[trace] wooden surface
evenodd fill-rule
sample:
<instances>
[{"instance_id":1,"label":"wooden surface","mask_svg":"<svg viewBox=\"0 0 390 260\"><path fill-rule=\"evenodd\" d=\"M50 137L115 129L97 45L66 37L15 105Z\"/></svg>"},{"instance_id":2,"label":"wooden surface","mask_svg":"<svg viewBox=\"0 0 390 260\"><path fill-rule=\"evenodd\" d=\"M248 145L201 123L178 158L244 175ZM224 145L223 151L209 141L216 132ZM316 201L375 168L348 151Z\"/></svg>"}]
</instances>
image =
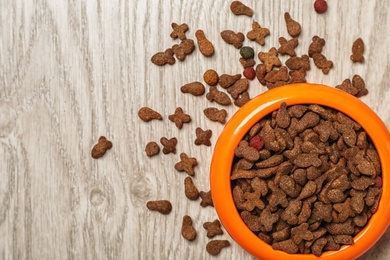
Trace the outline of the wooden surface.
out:
<instances>
[{"instance_id":1,"label":"wooden surface","mask_svg":"<svg viewBox=\"0 0 390 260\"><path fill-rule=\"evenodd\" d=\"M184 152L199 159L194 181L199 190L209 191L209 168L213 147L193 145L196 127L213 130L212 140L213 146L224 126L206 119L202 112L205 107L221 107L202 98L180 93L180 86L193 81L202 81L203 72L211 67L220 73L242 73L238 50L224 42L219 35L222 30L229 29L247 34L254 19L271 31L264 47L245 39L245 44L255 48L256 53L278 45L278 37L283 36L288 38L283 15L287 11L302 24L302 32L299 38L298 55L305 54L313 36L317 35L327 40L323 52L335 65L327 76L313 66L307 77L307 81L335 86L355 74L363 76L370 94L362 98L390 128L389 104L390 100L390 59L389 54L390 2L386 0L356 0L329 1L329 11L323 15L315 14L310 0L281 1L249 0L243 1L255 10L254 17L234 16L229 9L230 1L220 0L211 1L177 0L164 1L150 0L81 1L27 0L0 1L0 259L217 259L207 254L205 247L208 239L201 224L218 218L213 207L201 208L198 202L185 199L183 182L186 174L175 171L174 164L179 161L179 153ZM195 31L202 28L215 47L215 56L206 58L197 50L183 61L170 66L158 67L150 62L151 55L180 42L169 37L172 22L189 24L187 37L195 40ZM178 137L177 153L147 158L143 149L148 141L158 141L162 137ZM360 259L390 259L390 232L388 229L379 242ZM228 239L233 245L222 251L218 259L252 259L226 233L217 239ZM199 234L195 242L189 242L180 237L181 218L189 213ZM103 158L96 160L90 157L91 148L102 134L113 142L113 147ZM155 199L169 199L173 205L173 211L167 216L147 210L145 203ZM353 64L350 60L352 41L361 36L366 45L364 64ZM167 118L179 106L192 117L192 122L179 130ZM141 122L136 113L141 106L148 106L163 114L163 121ZM255 79L250 86L251 96L264 92L265 88ZM230 117L238 107L232 106L227 109Z\"/></svg>"}]
</instances>

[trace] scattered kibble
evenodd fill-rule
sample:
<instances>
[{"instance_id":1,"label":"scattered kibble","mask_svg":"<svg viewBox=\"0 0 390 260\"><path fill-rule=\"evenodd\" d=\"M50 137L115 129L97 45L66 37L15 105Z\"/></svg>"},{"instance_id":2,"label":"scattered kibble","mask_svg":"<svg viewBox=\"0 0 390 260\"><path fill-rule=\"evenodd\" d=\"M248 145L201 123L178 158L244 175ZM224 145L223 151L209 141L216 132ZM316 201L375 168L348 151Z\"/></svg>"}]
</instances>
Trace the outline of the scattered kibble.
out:
<instances>
[{"instance_id":1,"label":"scattered kibble","mask_svg":"<svg viewBox=\"0 0 390 260\"><path fill-rule=\"evenodd\" d=\"M160 148L156 142L152 141L153 142L150 142L146 145L145 150L146 154L148 157L152 157L158 154L159 154L160 150Z\"/></svg>"},{"instance_id":2,"label":"scattered kibble","mask_svg":"<svg viewBox=\"0 0 390 260\"><path fill-rule=\"evenodd\" d=\"M253 16L254 13L252 9L249 7L243 4L242 2L238 1L233 1L230 6L230 10L231 10L233 14L238 15L245 15L250 17Z\"/></svg>"},{"instance_id":3,"label":"scattered kibble","mask_svg":"<svg viewBox=\"0 0 390 260\"><path fill-rule=\"evenodd\" d=\"M320 14L326 12L328 7L326 0L315 0L314 4L314 8L316 12Z\"/></svg>"},{"instance_id":4,"label":"scattered kibble","mask_svg":"<svg viewBox=\"0 0 390 260\"><path fill-rule=\"evenodd\" d=\"M95 144L91 152L91 156L95 159L97 159L103 156L106 152L108 150L112 148L112 142L108 140L107 139L106 137L102 136L100 138L99 136L98 142L99 143Z\"/></svg>"},{"instance_id":5,"label":"scattered kibble","mask_svg":"<svg viewBox=\"0 0 390 260\"><path fill-rule=\"evenodd\" d=\"M162 117L160 113L148 107L143 107L139 109L138 114L139 118L145 122L148 122L155 119L158 120L162 120Z\"/></svg>"},{"instance_id":6,"label":"scattered kibble","mask_svg":"<svg viewBox=\"0 0 390 260\"><path fill-rule=\"evenodd\" d=\"M155 200L153 201L148 201L146 205L149 210L156 211L160 213L165 215L169 214L172 210L172 204L167 200Z\"/></svg>"}]
</instances>

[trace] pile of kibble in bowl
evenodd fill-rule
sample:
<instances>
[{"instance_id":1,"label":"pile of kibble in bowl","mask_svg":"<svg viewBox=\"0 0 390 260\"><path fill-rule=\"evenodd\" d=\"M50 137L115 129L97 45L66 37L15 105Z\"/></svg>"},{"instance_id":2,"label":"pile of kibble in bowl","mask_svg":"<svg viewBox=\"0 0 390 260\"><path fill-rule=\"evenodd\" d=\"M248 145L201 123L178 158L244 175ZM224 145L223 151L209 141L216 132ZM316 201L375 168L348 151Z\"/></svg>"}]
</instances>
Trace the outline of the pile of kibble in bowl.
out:
<instances>
[{"instance_id":1,"label":"pile of kibble in bowl","mask_svg":"<svg viewBox=\"0 0 390 260\"><path fill-rule=\"evenodd\" d=\"M298 253L320 255L323 251L337 250L343 245L350 245L354 243L353 237L363 229L372 215L376 212L382 192L381 166L378 154L368 135L360 125L344 114L333 109L314 104L286 106L283 102L278 109L256 123L243 138L236 149L231 178L234 201L242 219L257 236L277 250L281 250L293 254Z\"/></svg>"}]
</instances>

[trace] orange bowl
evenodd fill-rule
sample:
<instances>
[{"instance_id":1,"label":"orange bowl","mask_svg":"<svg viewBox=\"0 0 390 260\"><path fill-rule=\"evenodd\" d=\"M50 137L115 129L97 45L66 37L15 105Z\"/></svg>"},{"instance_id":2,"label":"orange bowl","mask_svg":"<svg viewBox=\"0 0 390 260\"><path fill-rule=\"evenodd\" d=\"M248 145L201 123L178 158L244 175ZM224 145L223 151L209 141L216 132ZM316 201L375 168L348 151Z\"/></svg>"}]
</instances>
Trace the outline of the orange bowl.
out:
<instances>
[{"instance_id":1,"label":"orange bowl","mask_svg":"<svg viewBox=\"0 0 390 260\"><path fill-rule=\"evenodd\" d=\"M386 126L372 110L360 100L340 90L327 86L315 84L292 84L270 90L254 98L237 111L225 126L216 144L213 154L210 171L210 178L211 192L215 208L222 224L233 239L248 252L259 259L299 259L303 260L316 259L354 259L363 254L377 242L386 230L390 222L390 134ZM310 254L288 254L282 251L272 249L271 245L263 241L250 230L241 218L233 200L230 178L235 149L252 126L261 119L279 108L283 101L289 106L299 104L316 104L332 108L345 114L360 124L370 137L377 150L381 162L382 172L383 190L377 211L370 219L365 228L354 237L354 244L342 246L339 250L323 252L320 257Z\"/></svg>"}]
</instances>

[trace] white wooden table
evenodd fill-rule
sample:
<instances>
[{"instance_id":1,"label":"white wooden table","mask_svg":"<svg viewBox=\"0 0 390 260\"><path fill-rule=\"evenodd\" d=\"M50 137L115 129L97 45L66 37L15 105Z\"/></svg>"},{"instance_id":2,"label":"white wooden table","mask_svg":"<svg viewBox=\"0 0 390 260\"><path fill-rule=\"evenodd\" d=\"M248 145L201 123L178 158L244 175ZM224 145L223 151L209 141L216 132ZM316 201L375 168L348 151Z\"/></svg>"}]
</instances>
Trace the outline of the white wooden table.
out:
<instances>
[{"instance_id":1,"label":"white wooden table","mask_svg":"<svg viewBox=\"0 0 390 260\"><path fill-rule=\"evenodd\" d=\"M180 93L180 86L193 81L202 81L203 71L212 68L221 74L242 73L238 50L224 42L219 35L222 30L229 29L247 34L254 19L271 31L264 47L245 39L244 44L254 47L256 53L278 45L278 37L288 37L283 16L287 10L302 26L297 55L305 54L313 36L317 35L327 40L323 52L334 63L334 67L327 76L313 66L307 77L307 81L334 86L358 73L366 82L369 94L362 98L390 128L389 104L390 100L390 58L389 54L390 2L386 0L359 0L328 1L329 10L321 16L314 12L312 0L274 1L242 1L256 11L253 17L235 16L229 10L230 1L221 0L209 1L181 0L139 0L93 1L16 0L0 2L0 247L0 259L215 259L204 250L208 239L202 225L217 218L214 207L200 208L199 201L189 201L184 196L184 173L175 172L174 164L179 161L179 153L184 152L198 159L195 182L199 190L209 191L209 168L213 147L193 146L196 126L214 131L211 140L214 145L224 125L209 121L203 114L203 109L210 106L221 107L205 99ZM151 55L180 42L170 37L172 22L189 24L187 37L195 40L195 30L202 29L215 48L215 56L206 59L197 49L184 62L158 67L150 62ZM143 149L148 141L158 141L162 137L178 137L177 153L147 158ZM360 259L390 259L390 230L378 243ZM222 251L218 259L253 259L225 233L217 239L228 239L233 245ZM192 243L182 239L180 232L182 218L187 213L193 218L199 236ZM96 160L90 157L91 148L102 134L113 142L113 147L103 158ZM354 65L350 60L352 42L360 36L364 41L366 63ZM167 216L147 210L145 203L155 199L169 199L174 209ZM167 118L179 106L192 117L192 122L179 130ZM143 106L154 108L163 115L163 120L144 123L137 116L138 109ZM267 90L255 79L250 86L251 97ZM232 105L227 109L230 117L238 108Z\"/></svg>"}]
</instances>

